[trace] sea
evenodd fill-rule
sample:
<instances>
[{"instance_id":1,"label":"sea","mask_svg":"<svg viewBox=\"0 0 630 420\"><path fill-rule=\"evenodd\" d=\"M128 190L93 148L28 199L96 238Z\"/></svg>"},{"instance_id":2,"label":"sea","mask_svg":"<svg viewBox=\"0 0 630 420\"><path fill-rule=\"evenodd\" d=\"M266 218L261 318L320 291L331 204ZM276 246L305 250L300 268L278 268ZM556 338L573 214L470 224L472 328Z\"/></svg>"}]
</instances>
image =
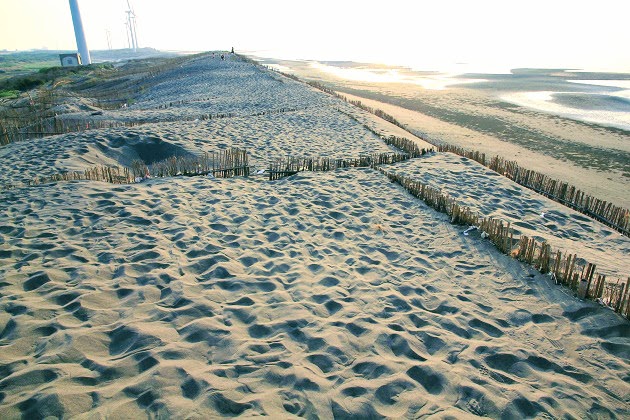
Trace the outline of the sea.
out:
<instances>
[{"instance_id":1,"label":"sea","mask_svg":"<svg viewBox=\"0 0 630 420\"><path fill-rule=\"evenodd\" d=\"M571 91L528 91L507 93L501 96L502 100L524 107L576 120L614 127L630 131L630 80L623 79L619 80L590 80L570 79L566 82L581 85L582 89Z\"/></svg>"},{"instance_id":2,"label":"sea","mask_svg":"<svg viewBox=\"0 0 630 420\"><path fill-rule=\"evenodd\" d=\"M386 65L374 63L361 63L349 61L332 61L300 59L301 64L305 63L315 69L346 80L375 83L401 83L428 90L441 90L460 88L483 90L503 101L537 111L594 124L617 128L630 132L630 73L624 73L605 71L586 71L581 69L545 68L512 68L505 66L482 66L465 63L446 63L424 67L416 65ZM291 72L291 62L297 60L277 59L252 54L264 64L284 72Z\"/></svg>"}]
</instances>

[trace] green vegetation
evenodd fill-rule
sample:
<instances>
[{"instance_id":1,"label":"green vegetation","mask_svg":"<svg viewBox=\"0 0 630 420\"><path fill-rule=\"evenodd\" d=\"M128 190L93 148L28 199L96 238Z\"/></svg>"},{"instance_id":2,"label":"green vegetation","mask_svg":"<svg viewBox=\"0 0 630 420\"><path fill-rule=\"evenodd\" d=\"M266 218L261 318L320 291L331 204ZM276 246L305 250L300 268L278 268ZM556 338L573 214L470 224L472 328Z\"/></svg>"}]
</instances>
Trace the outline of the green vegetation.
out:
<instances>
[{"instance_id":1,"label":"green vegetation","mask_svg":"<svg viewBox=\"0 0 630 420\"><path fill-rule=\"evenodd\" d=\"M114 68L112 64L108 63L87 66L71 67L64 67L56 66L39 68L37 71L26 74L16 75L0 82L0 91L19 91L24 92L38 87L50 82L54 83L58 79L70 77L74 75L87 74L97 79L101 79L103 75Z\"/></svg>"},{"instance_id":2,"label":"green vegetation","mask_svg":"<svg viewBox=\"0 0 630 420\"><path fill-rule=\"evenodd\" d=\"M42 67L50 66L59 63L59 53L63 51L31 51L25 52L20 52L4 53L0 54L0 69L7 70L11 70L13 69L25 71L31 71L36 70Z\"/></svg>"},{"instance_id":3,"label":"green vegetation","mask_svg":"<svg viewBox=\"0 0 630 420\"><path fill-rule=\"evenodd\" d=\"M19 97L20 92L17 90L0 90L0 99L14 99Z\"/></svg>"},{"instance_id":4,"label":"green vegetation","mask_svg":"<svg viewBox=\"0 0 630 420\"><path fill-rule=\"evenodd\" d=\"M4 81L13 77L26 74L47 67L53 66L59 64L59 56L57 51L30 51L25 52L0 53L0 82Z\"/></svg>"}]
</instances>

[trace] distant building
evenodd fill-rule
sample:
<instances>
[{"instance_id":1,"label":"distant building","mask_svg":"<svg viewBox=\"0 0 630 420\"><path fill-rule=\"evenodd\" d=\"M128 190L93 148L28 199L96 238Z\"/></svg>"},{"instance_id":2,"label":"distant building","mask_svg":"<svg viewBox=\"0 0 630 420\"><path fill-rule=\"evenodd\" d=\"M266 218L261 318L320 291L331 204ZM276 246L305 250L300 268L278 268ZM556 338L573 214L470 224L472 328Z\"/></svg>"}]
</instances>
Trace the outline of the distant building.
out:
<instances>
[{"instance_id":1,"label":"distant building","mask_svg":"<svg viewBox=\"0 0 630 420\"><path fill-rule=\"evenodd\" d=\"M74 53L70 54L59 54L60 62L61 60L61 65L64 67L72 67L81 65L81 57L79 53Z\"/></svg>"}]
</instances>

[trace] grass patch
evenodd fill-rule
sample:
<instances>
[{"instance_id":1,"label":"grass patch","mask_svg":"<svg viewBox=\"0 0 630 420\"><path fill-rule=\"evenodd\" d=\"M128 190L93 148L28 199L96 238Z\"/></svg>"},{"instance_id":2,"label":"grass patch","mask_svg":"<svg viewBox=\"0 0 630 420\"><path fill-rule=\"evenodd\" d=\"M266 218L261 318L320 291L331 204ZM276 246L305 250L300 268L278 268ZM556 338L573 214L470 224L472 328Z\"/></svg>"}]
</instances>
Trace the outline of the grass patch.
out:
<instances>
[{"instance_id":1,"label":"grass patch","mask_svg":"<svg viewBox=\"0 0 630 420\"><path fill-rule=\"evenodd\" d=\"M51 66L38 68L37 70L26 74L19 74L4 80L0 81L0 91L13 91L15 90L23 92L30 90L49 83L53 83L57 80L63 78L71 78L77 75L87 75L97 80L101 80L105 75L114 71L114 66L109 63L103 63L86 66L70 67Z\"/></svg>"},{"instance_id":2,"label":"grass patch","mask_svg":"<svg viewBox=\"0 0 630 420\"><path fill-rule=\"evenodd\" d=\"M17 90L0 90L0 98L7 99L15 99L19 97L20 92Z\"/></svg>"}]
</instances>

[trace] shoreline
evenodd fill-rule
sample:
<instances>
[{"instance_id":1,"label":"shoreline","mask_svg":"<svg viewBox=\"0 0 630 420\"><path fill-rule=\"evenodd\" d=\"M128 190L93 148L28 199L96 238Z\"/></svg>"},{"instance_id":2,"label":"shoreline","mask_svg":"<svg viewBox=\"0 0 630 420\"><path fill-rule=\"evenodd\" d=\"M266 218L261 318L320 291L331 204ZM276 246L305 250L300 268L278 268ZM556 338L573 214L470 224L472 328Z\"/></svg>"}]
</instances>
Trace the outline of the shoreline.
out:
<instances>
[{"instance_id":1,"label":"shoreline","mask_svg":"<svg viewBox=\"0 0 630 420\"><path fill-rule=\"evenodd\" d=\"M492 156L497 154L516 161L523 166L548 175L553 178L560 179L582 188L591 194L611 201L623 207L630 208L630 198L627 193L630 182L626 178L591 170L564 162L545 155L473 130L440 120L422 113L380 101L361 96L354 95L341 90L337 92L351 100L358 100L368 106L379 109L393 116L410 130L417 130L430 136L460 147L476 150Z\"/></svg>"}]
</instances>

